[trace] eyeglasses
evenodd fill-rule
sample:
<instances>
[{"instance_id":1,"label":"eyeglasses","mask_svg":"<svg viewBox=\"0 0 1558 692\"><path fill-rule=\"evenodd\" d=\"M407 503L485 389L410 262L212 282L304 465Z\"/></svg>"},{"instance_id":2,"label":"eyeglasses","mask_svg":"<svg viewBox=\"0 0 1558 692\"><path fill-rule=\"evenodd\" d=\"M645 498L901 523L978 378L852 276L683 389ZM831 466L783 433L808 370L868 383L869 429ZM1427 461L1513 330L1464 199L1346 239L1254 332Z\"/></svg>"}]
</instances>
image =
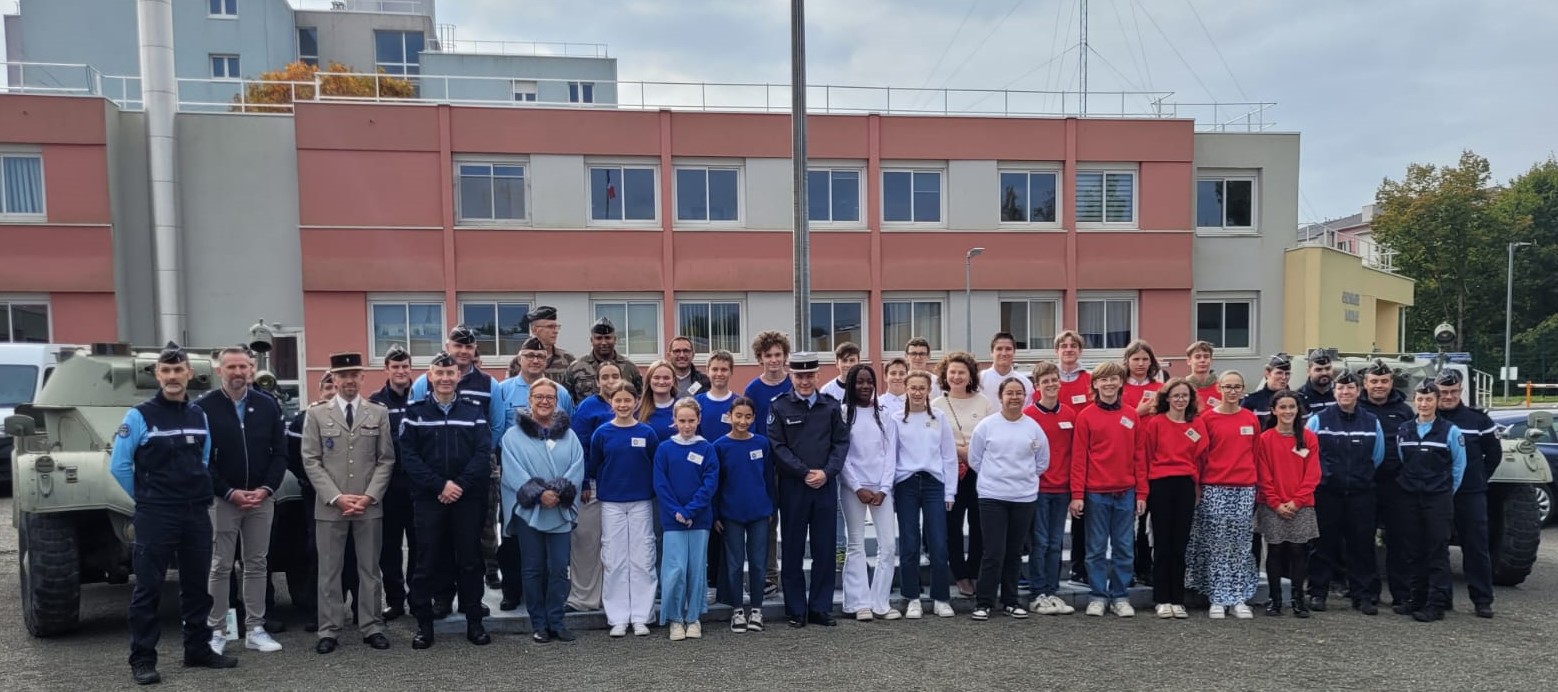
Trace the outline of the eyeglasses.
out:
<instances>
[{"instance_id":1,"label":"eyeglasses","mask_svg":"<svg viewBox=\"0 0 1558 692\"><path fill-rule=\"evenodd\" d=\"M539 402L555 402L559 399L554 395L536 394L532 394L529 399Z\"/></svg>"},{"instance_id":2,"label":"eyeglasses","mask_svg":"<svg viewBox=\"0 0 1558 692\"><path fill-rule=\"evenodd\" d=\"M1219 385L1219 389L1223 391L1240 391L1245 389L1245 386L1241 384L1229 384L1225 385Z\"/></svg>"},{"instance_id":3,"label":"eyeglasses","mask_svg":"<svg viewBox=\"0 0 1558 692\"><path fill-rule=\"evenodd\" d=\"M541 352L526 352L519 354L521 358L532 360L540 360L546 358L546 354Z\"/></svg>"},{"instance_id":4,"label":"eyeglasses","mask_svg":"<svg viewBox=\"0 0 1558 692\"><path fill-rule=\"evenodd\" d=\"M910 357L929 357L929 351L910 351L905 354Z\"/></svg>"}]
</instances>

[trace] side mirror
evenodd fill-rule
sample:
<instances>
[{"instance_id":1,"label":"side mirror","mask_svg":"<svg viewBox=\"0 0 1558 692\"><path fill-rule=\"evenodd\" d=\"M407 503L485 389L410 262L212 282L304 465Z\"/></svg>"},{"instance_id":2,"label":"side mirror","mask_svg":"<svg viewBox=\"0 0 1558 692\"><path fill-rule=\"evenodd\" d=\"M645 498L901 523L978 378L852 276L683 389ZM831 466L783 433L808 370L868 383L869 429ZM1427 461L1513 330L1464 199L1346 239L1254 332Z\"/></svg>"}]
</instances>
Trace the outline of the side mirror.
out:
<instances>
[{"instance_id":1,"label":"side mirror","mask_svg":"<svg viewBox=\"0 0 1558 692\"><path fill-rule=\"evenodd\" d=\"M37 424L35 419L28 415L12 415L6 417L4 421L4 430L7 436L20 439L37 435Z\"/></svg>"}]
</instances>

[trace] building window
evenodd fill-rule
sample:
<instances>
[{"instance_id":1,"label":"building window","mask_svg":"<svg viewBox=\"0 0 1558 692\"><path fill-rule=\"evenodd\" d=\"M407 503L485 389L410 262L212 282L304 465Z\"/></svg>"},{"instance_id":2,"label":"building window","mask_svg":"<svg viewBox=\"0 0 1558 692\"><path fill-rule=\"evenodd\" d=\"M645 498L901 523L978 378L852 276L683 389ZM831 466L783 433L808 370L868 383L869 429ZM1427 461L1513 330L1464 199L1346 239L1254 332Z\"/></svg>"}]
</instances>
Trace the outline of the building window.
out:
<instances>
[{"instance_id":1,"label":"building window","mask_svg":"<svg viewBox=\"0 0 1558 692\"><path fill-rule=\"evenodd\" d=\"M318 67L319 63L318 30L314 27L299 27L297 31L298 49L298 61L311 66Z\"/></svg>"},{"instance_id":2,"label":"building window","mask_svg":"<svg viewBox=\"0 0 1558 692\"><path fill-rule=\"evenodd\" d=\"M817 301L810 302L810 339L807 348L825 358L829 356L837 345L846 341L863 344L863 302L853 300Z\"/></svg>"},{"instance_id":3,"label":"building window","mask_svg":"<svg viewBox=\"0 0 1558 692\"><path fill-rule=\"evenodd\" d=\"M373 347L373 359L381 358L391 345L400 344L416 358L425 358L433 356L441 350L444 337L444 306L443 302L421 301L370 301L370 329Z\"/></svg>"},{"instance_id":4,"label":"building window","mask_svg":"<svg viewBox=\"0 0 1558 692\"><path fill-rule=\"evenodd\" d=\"M532 307L529 302L481 301L466 301L461 303L461 324L473 329L478 335L478 353L484 356L511 356L519 353L521 344L529 335L519 329L519 324ZM504 363L489 362L488 366L500 366Z\"/></svg>"},{"instance_id":5,"label":"building window","mask_svg":"<svg viewBox=\"0 0 1558 692\"><path fill-rule=\"evenodd\" d=\"M1251 179L1204 178L1197 181L1197 227L1205 229L1250 229L1254 227L1254 195L1255 181Z\"/></svg>"},{"instance_id":6,"label":"building window","mask_svg":"<svg viewBox=\"0 0 1558 692\"><path fill-rule=\"evenodd\" d=\"M513 98L514 102L529 103L533 103L537 101L538 95L538 85L536 81L520 80L512 80Z\"/></svg>"},{"instance_id":7,"label":"building window","mask_svg":"<svg viewBox=\"0 0 1558 692\"><path fill-rule=\"evenodd\" d=\"M594 83L590 82L569 82L569 101L572 103L580 103L591 104L595 102L594 95Z\"/></svg>"},{"instance_id":8,"label":"building window","mask_svg":"<svg viewBox=\"0 0 1558 692\"><path fill-rule=\"evenodd\" d=\"M239 79L241 75L239 63L239 56L224 54L210 54L211 75L212 79L225 79L234 80Z\"/></svg>"},{"instance_id":9,"label":"building window","mask_svg":"<svg viewBox=\"0 0 1558 692\"><path fill-rule=\"evenodd\" d=\"M942 172L929 170L889 170L883 172L883 220L887 222L926 223L939 223L942 219L942 191L941 186Z\"/></svg>"},{"instance_id":10,"label":"building window","mask_svg":"<svg viewBox=\"0 0 1558 692\"><path fill-rule=\"evenodd\" d=\"M1014 335L1016 339L1016 349L1022 351L1041 351L1050 348L1056 335L1060 309L1058 300L1050 299L1003 299L1000 304L1000 330Z\"/></svg>"},{"instance_id":11,"label":"building window","mask_svg":"<svg viewBox=\"0 0 1558 692\"><path fill-rule=\"evenodd\" d=\"M1077 223L1132 224L1136 223L1135 206L1135 173L1126 171L1083 171L1076 174Z\"/></svg>"},{"instance_id":12,"label":"building window","mask_svg":"<svg viewBox=\"0 0 1558 692\"><path fill-rule=\"evenodd\" d=\"M1215 300L1213 301L1198 301L1196 308L1196 325L1197 339L1209 342L1216 348L1234 350L1253 350L1252 332L1253 300Z\"/></svg>"},{"instance_id":13,"label":"building window","mask_svg":"<svg viewBox=\"0 0 1558 692\"><path fill-rule=\"evenodd\" d=\"M856 169L809 169L807 177L808 219L813 222L832 223L860 223L861 191L860 187L861 172Z\"/></svg>"},{"instance_id":14,"label":"building window","mask_svg":"<svg viewBox=\"0 0 1558 692\"><path fill-rule=\"evenodd\" d=\"M0 301L0 342L9 343L49 343L51 339L49 307L44 303L21 301Z\"/></svg>"},{"instance_id":15,"label":"building window","mask_svg":"<svg viewBox=\"0 0 1558 692\"><path fill-rule=\"evenodd\" d=\"M483 163L468 163L462 162L457 164L458 174L459 221L524 221L527 217L525 166L521 164Z\"/></svg>"},{"instance_id":16,"label":"building window","mask_svg":"<svg viewBox=\"0 0 1558 692\"><path fill-rule=\"evenodd\" d=\"M686 336L692 339L695 351L700 354L706 354L719 348L737 355L743 351L741 303L734 301L678 301L678 321L677 334Z\"/></svg>"},{"instance_id":17,"label":"building window","mask_svg":"<svg viewBox=\"0 0 1558 692\"><path fill-rule=\"evenodd\" d=\"M1135 299L1093 298L1078 299L1078 326L1086 349L1123 349L1135 338L1136 304Z\"/></svg>"},{"instance_id":18,"label":"building window","mask_svg":"<svg viewBox=\"0 0 1558 692\"><path fill-rule=\"evenodd\" d=\"M655 221L657 216L655 169L651 167L607 166L591 166L590 171L590 195L591 219L597 221Z\"/></svg>"},{"instance_id":19,"label":"building window","mask_svg":"<svg viewBox=\"0 0 1558 692\"><path fill-rule=\"evenodd\" d=\"M44 212L44 193L41 155L0 155L0 217L9 216L42 216Z\"/></svg>"},{"instance_id":20,"label":"building window","mask_svg":"<svg viewBox=\"0 0 1558 692\"><path fill-rule=\"evenodd\" d=\"M413 31L394 31L376 30L374 34L375 38L375 66L386 73L394 75L415 75L420 73L420 54L423 50L425 38L421 32Z\"/></svg>"},{"instance_id":21,"label":"building window","mask_svg":"<svg viewBox=\"0 0 1558 692\"><path fill-rule=\"evenodd\" d=\"M657 301L628 301L596 301L593 306L595 319L608 318L616 327L617 351L630 357L639 356L656 357L661 353L659 345L660 305Z\"/></svg>"},{"instance_id":22,"label":"building window","mask_svg":"<svg viewBox=\"0 0 1558 692\"><path fill-rule=\"evenodd\" d=\"M943 303L936 300L884 300L883 308L882 350L895 352L900 351L909 340L916 337L926 338L932 351L942 350L942 335Z\"/></svg>"},{"instance_id":23,"label":"building window","mask_svg":"<svg viewBox=\"0 0 1558 692\"><path fill-rule=\"evenodd\" d=\"M209 15L213 17L238 17L238 0L209 0Z\"/></svg>"},{"instance_id":24,"label":"building window","mask_svg":"<svg viewBox=\"0 0 1558 692\"><path fill-rule=\"evenodd\" d=\"M1057 219L1058 173L1051 171L1001 171L999 184L1001 221L1012 223L1055 223Z\"/></svg>"},{"instance_id":25,"label":"building window","mask_svg":"<svg viewBox=\"0 0 1558 692\"><path fill-rule=\"evenodd\" d=\"M680 168L676 169L676 190L677 220L682 221L730 222L739 220L739 170L732 168Z\"/></svg>"}]
</instances>

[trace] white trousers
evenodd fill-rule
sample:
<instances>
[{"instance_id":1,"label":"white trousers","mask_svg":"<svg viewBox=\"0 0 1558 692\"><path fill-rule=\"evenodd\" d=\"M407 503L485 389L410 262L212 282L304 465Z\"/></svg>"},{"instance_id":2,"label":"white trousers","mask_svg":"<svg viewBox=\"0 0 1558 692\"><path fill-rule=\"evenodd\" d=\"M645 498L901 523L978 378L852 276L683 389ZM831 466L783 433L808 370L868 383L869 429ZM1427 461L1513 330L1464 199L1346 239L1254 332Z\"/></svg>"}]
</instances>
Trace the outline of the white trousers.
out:
<instances>
[{"instance_id":1,"label":"white trousers","mask_svg":"<svg viewBox=\"0 0 1558 692\"><path fill-rule=\"evenodd\" d=\"M888 610L894 574L898 561L896 556L897 540L896 533L897 525L892 492L888 492L881 505L871 506L860 502L852 491L845 491L840 498L846 526L846 556L843 573L843 612L853 613L868 609L877 614L884 614ZM865 524L868 511L874 525L877 541L877 551L874 574L869 576L865 548Z\"/></svg>"},{"instance_id":2,"label":"white trousers","mask_svg":"<svg viewBox=\"0 0 1558 692\"><path fill-rule=\"evenodd\" d=\"M634 502L601 502L601 556L604 568L602 599L609 625L646 624L650 621L657 589L656 558L656 541L653 528L654 500Z\"/></svg>"}]
</instances>

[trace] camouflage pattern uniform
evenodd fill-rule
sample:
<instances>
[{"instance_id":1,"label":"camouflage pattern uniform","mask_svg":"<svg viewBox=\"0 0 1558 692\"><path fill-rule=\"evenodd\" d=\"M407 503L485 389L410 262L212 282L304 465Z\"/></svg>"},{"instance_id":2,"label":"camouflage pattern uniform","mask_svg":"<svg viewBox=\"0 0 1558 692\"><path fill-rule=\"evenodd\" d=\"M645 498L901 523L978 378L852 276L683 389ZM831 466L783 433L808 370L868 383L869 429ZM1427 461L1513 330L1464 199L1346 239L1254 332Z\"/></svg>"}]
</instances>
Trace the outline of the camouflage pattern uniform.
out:
<instances>
[{"instance_id":1,"label":"camouflage pattern uniform","mask_svg":"<svg viewBox=\"0 0 1558 692\"><path fill-rule=\"evenodd\" d=\"M620 353L613 353L614 358L601 360L592 352L573 362L567 369L564 384L568 387L576 402L581 402L598 392L596 373L598 366L603 362L614 362L619 366L625 379L632 383L641 397L644 391L644 385L639 368Z\"/></svg>"}]
</instances>

